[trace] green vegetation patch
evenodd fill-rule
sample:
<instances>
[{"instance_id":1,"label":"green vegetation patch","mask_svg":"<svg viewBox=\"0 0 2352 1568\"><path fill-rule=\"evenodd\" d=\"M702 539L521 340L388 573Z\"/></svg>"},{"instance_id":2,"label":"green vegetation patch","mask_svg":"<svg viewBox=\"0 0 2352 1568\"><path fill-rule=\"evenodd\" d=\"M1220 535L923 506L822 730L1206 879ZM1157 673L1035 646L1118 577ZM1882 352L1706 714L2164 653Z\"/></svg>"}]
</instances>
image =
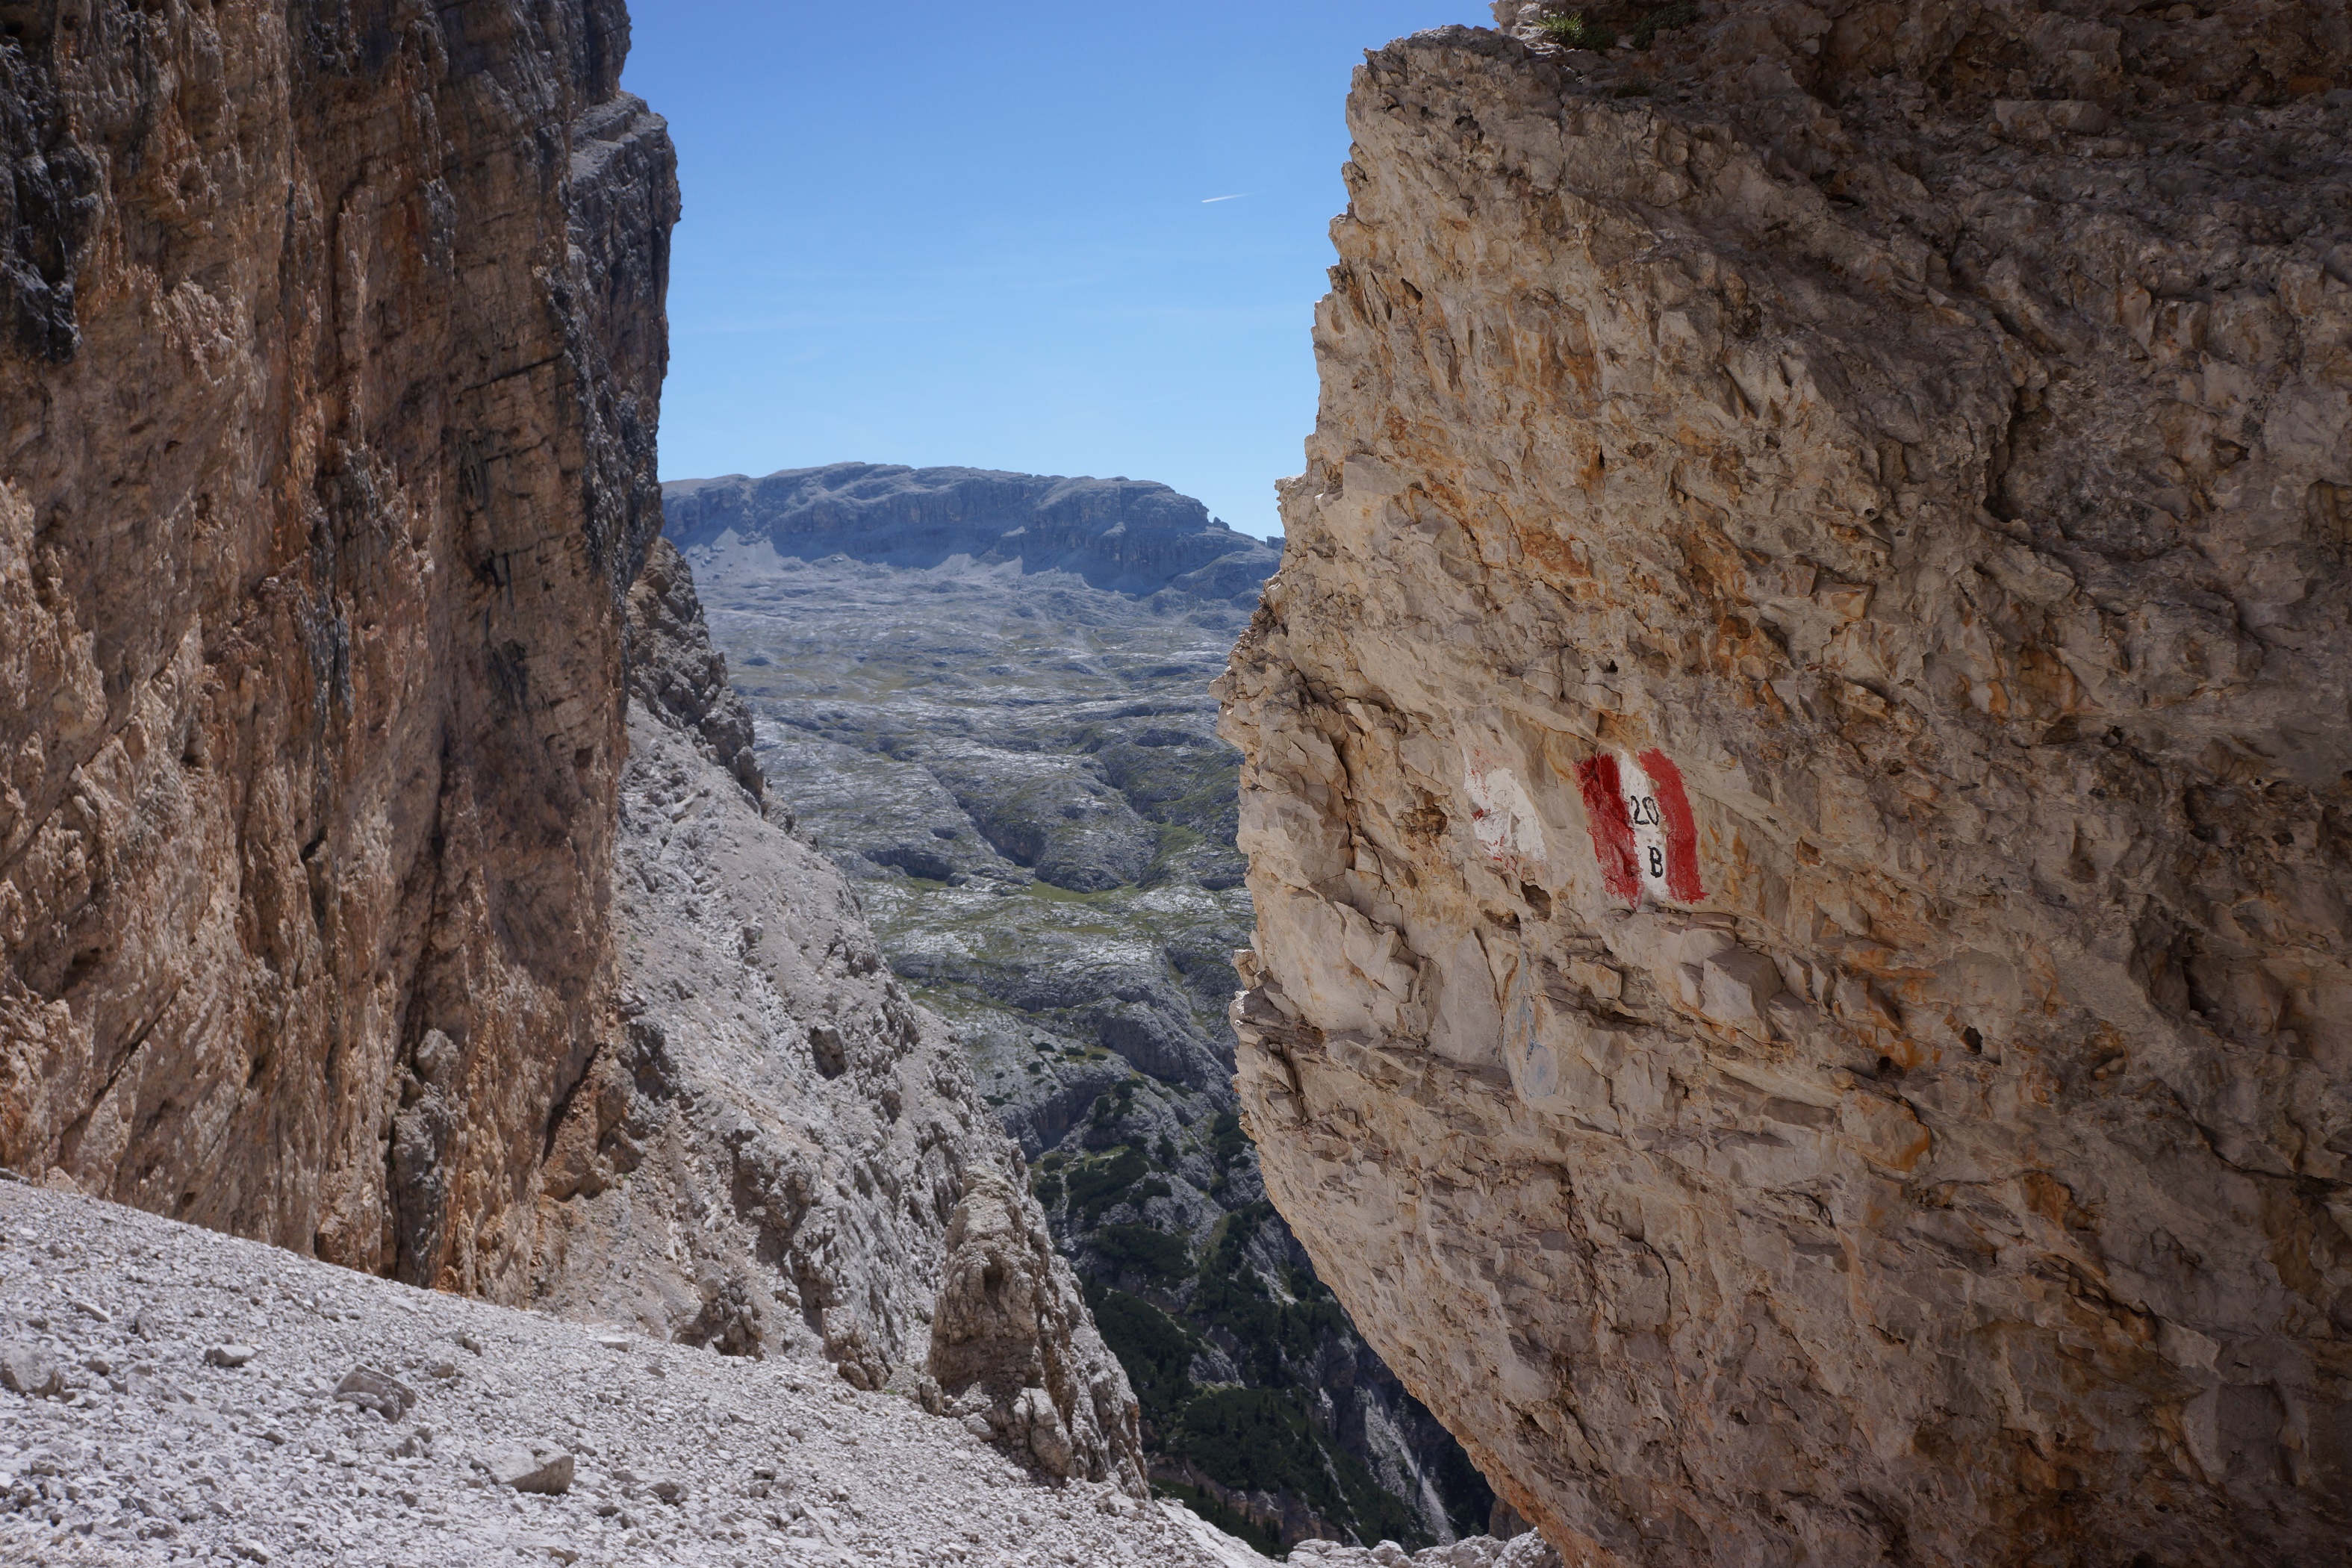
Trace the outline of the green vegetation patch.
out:
<instances>
[{"instance_id":1,"label":"green vegetation patch","mask_svg":"<svg viewBox=\"0 0 2352 1568\"><path fill-rule=\"evenodd\" d=\"M1150 1226L1129 1224L1106 1226L1089 1238L1090 1245L1116 1269L1139 1271L1158 1285L1171 1286L1192 1271L1192 1258L1183 1239Z\"/></svg>"},{"instance_id":2,"label":"green vegetation patch","mask_svg":"<svg viewBox=\"0 0 2352 1568\"><path fill-rule=\"evenodd\" d=\"M1140 1151L1123 1147L1106 1159L1082 1161L1067 1168L1066 1181L1072 1206L1082 1213L1087 1226L1096 1224L1103 1211L1127 1199L1130 1188L1149 1173L1148 1163Z\"/></svg>"},{"instance_id":3,"label":"green vegetation patch","mask_svg":"<svg viewBox=\"0 0 2352 1568\"><path fill-rule=\"evenodd\" d=\"M1107 1128L1124 1117L1131 1109L1138 1080L1129 1078L1097 1097L1091 1107L1089 1121L1097 1128Z\"/></svg>"},{"instance_id":4,"label":"green vegetation patch","mask_svg":"<svg viewBox=\"0 0 2352 1568\"><path fill-rule=\"evenodd\" d=\"M1278 1302L1249 1263L1246 1251L1259 1226L1275 1215L1271 1203L1262 1200L1234 1210L1220 1221L1199 1270L1199 1282L1191 1305L1191 1314L1212 1326L1223 1328L1234 1336L1253 1382L1272 1385L1295 1381L1290 1367L1305 1372L1325 1337L1347 1333L1349 1326L1341 1307L1328 1289L1298 1269L1288 1270L1284 1283L1298 1300Z\"/></svg>"},{"instance_id":5,"label":"green vegetation patch","mask_svg":"<svg viewBox=\"0 0 2352 1568\"><path fill-rule=\"evenodd\" d=\"M1178 1417L1170 1447L1222 1486L1241 1489L1283 1487L1305 1498L1318 1511L1348 1523L1361 1540L1418 1541L1424 1538L1402 1503L1382 1489L1363 1463L1319 1433L1311 1417L1308 1394L1301 1389L1235 1388L1212 1389L1185 1403Z\"/></svg>"},{"instance_id":6,"label":"green vegetation patch","mask_svg":"<svg viewBox=\"0 0 2352 1568\"><path fill-rule=\"evenodd\" d=\"M1122 888L1090 891L1076 891L1040 880L1026 884L1022 889L1022 895L1049 903L1102 908L1113 907L1121 902ZM1089 926L1075 928L1089 931L1109 931L1116 928Z\"/></svg>"},{"instance_id":7,"label":"green vegetation patch","mask_svg":"<svg viewBox=\"0 0 2352 1568\"><path fill-rule=\"evenodd\" d=\"M1645 14L1629 31L1629 40L1635 48L1646 50L1653 45L1658 33L1689 25L1696 20L1698 13L1694 0L1677 0L1674 3Z\"/></svg>"},{"instance_id":8,"label":"green vegetation patch","mask_svg":"<svg viewBox=\"0 0 2352 1568\"><path fill-rule=\"evenodd\" d=\"M1181 1483L1153 1483L1154 1494L1181 1501L1210 1524L1229 1534L1243 1540L1265 1555L1281 1560L1287 1554L1277 1531L1260 1522L1253 1516L1230 1507L1203 1489Z\"/></svg>"},{"instance_id":9,"label":"green vegetation patch","mask_svg":"<svg viewBox=\"0 0 2352 1568\"><path fill-rule=\"evenodd\" d=\"M1212 1147L1219 1163L1229 1164L1240 1159L1249 1147L1249 1140L1237 1113L1228 1110L1219 1112L1213 1120L1211 1125Z\"/></svg>"},{"instance_id":10,"label":"green vegetation patch","mask_svg":"<svg viewBox=\"0 0 2352 1568\"><path fill-rule=\"evenodd\" d=\"M1538 25L1541 32L1550 40L1565 47L1604 51L1615 46L1617 36L1614 30L1603 24L1589 19L1582 11L1545 17Z\"/></svg>"},{"instance_id":11,"label":"green vegetation patch","mask_svg":"<svg viewBox=\"0 0 2352 1568\"><path fill-rule=\"evenodd\" d=\"M1240 752L1220 742L1147 747L1105 724L1082 725L1074 737L1078 748L1094 755L1109 783L1122 793L1136 812L1159 824L1188 828L1216 843L1231 844L1236 817Z\"/></svg>"},{"instance_id":12,"label":"green vegetation patch","mask_svg":"<svg viewBox=\"0 0 2352 1568\"><path fill-rule=\"evenodd\" d=\"M1566 47L1603 51L1615 47L1620 38L1615 28L1580 9L1547 17L1537 25L1547 38ZM1627 30L1624 40L1636 49L1646 50L1652 47L1659 34L1696 22L1698 15L1695 0L1676 0L1673 3L1647 10ZM1622 16L1622 7L1613 7Z\"/></svg>"},{"instance_id":13,"label":"green vegetation patch","mask_svg":"<svg viewBox=\"0 0 2352 1568\"><path fill-rule=\"evenodd\" d=\"M1096 1287L1087 1292L1103 1338L1125 1370L1147 1420L1162 1429L1196 1391L1188 1373L1192 1361L1202 1350L1202 1341L1181 1324L1142 1298L1112 1289Z\"/></svg>"},{"instance_id":14,"label":"green vegetation patch","mask_svg":"<svg viewBox=\"0 0 2352 1568\"><path fill-rule=\"evenodd\" d=\"M1496 1497L1490 1486L1458 1443L1440 1443L1433 1479L1450 1519L1465 1532L1483 1532L1491 1515ZM1402 1409L1408 1421L1437 1426L1434 1416L1408 1392L1402 1397Z\"/></svg>"}]
</instances>

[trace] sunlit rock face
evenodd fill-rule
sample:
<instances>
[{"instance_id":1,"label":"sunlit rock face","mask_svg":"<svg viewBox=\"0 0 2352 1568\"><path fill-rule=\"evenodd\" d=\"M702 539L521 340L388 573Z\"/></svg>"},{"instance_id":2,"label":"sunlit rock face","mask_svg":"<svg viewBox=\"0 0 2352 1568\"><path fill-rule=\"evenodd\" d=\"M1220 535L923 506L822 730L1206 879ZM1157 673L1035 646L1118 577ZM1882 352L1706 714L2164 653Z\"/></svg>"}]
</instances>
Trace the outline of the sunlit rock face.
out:
<instances>
[{"instance_id":1,"label":"sunlit rock face","mask_svg":"<svg viewBox=\"0 0 2352 1568\"><path fill-rule=\"evenodd\" d=\"M750 716L709 640L688 568L663 543L654 457L675 176L664 122L617 86L628 26L617 0L341 8L220 4L0 9L0 132L11 159L0 245L0 1163L20 1173L411 1281L544 1307L736 1354L821 1356L857 1386L924 1392L933 1314L972 1183L1017 1224L1042 1228L1012 1147L975 1099L960 1042L899 990L841 876L765 811ZM1058 1310L997 1330L1027 1422L1003 1436L1074 1476L1142 1489L1133 1395L1051 1255L1018 1282Z\"/></svg>"},{"instance_id":2,"label":"sunlit rock face","mask_svg":"<svg viewBox=\"0 0 2352 1568\"><path fill-rule=\"evenodd\" d=\"M0 378L0 1162L20 1173L379 1272L612 1322L734 1354L822 1357L855 1385L957 1397L970 1378L925 1382L934 1313L974 1191L1008 1224L1043 1232L1012 1145L975 1100L961 1043L889 976L843 878L765 810L750 716L708 637L689 569L662 542L654 452L676 182L664 122L616 87L628 23L610 0L324 16L226 0L215 5L0 16L0 129L14 162L0 280L11 315ZM1064 1475L1143 1489L1135 1400L1060 1260L1021 1254L1020 1292L1054 1307L992 1330L1023 1422L996 1435Z\"/></svg>"},{"instance_id":3,"label":"sunlit rock face","mask_svg":"<svg viewBox=\"0 0 2352 1568\"><path fill-rule=\"evenodd\" d=\"M513 1297L528 1287L537 1178L553 1111L610 1022L609 861L625 734L619 603L660 522L654 447L675 178L664 122L617 86L628 26L618 0L407 7L167 4L9 7L0 52L0 129L15 174L3 184L0 512L0 1163L110 1197L408 1279ZM391 1147L403 1096L430 1082L457 1108L447 1144L404 1161Z\"/></svg>"},{"instance_id":4,"label":"sunlit rock face","mask_svg":"<svg viewBox=\"0 0 2352 1568\"><path fill-rule=\"evenodd\" d=\"M2352 481L2352 23L2336 8L1767 4L1697 11L1608 55L1489 33L1445 28L1380 50L1355 79L1349 207L1316 333L1324 395L1305 475L1286 488L1286 556L1223 686L1259 930L1237 1007L1241 1089L1270 1193L1376 1348L1574 1563L2332 1563L2352 1525L2352 730L2347 546Z\"/></svg>"}]
</instances>

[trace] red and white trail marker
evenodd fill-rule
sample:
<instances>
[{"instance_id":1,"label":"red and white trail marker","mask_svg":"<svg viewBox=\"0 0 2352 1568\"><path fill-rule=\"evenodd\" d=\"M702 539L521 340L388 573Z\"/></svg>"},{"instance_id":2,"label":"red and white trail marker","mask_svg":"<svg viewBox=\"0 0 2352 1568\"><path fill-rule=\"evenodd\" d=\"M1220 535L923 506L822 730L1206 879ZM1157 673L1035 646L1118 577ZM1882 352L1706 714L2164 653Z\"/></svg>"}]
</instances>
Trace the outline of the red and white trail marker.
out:
<instances>
[{"instance_id":1,"label":"red and white trail marker","mask_svg":"<svg viewBox=\"0 0 2352 1568\"><path fill-rule=\"evenodd\" d=\"M1696 826L1680 771L1662 752L1653 749L1637 755L1605 752L1578 764L1577 777L1587 813L1594 852L1610 892L1638 906L1645 894L1684 904L1700 902L1706 896L1699 874Z\"/></svg>"}]
</instances>

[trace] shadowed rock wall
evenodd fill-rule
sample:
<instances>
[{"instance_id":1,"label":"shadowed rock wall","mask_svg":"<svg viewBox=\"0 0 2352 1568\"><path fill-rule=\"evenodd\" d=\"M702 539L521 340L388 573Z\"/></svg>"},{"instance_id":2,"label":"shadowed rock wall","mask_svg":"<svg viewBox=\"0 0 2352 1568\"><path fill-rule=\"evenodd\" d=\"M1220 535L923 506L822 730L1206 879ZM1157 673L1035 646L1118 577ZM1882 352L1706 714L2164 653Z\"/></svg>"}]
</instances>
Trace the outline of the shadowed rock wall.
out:
<instances>
[{"instance_id":1,"label":"shadowed rock wall","mask_svg":"<svg viewBox=\"0 0 2352 1568\"><path fill-rule=\"evenodd\" d=\"M1517 1507L1578 1564L2337 1563L2352 1472L2352 589L2344 500L2352 483L2352 25L2336 5L1908 5L1701 4L1643 50L1570 51L1460 28L1375 53L1351 94L1350 203L1316 332L1324 396L1306 475L1286 488L1286 555L1224 684L1259 929L1239 1005L1240 1083L1269 1190L1360 1326ZM1591 7L1628 33L1648 8Z\"/></svg>"},{"instance_id":2,"label":"shadowed rock wall","mask_svg":"<svg viewBox=\"0 0 2352 1568\"><path fill-rule=\"evenodd\" d=\"M618 2L325 5L28 5L0 9L0 121L12 175L0 181L8 334L0 366L0 1161L116 1199L372 1269L510 1297L528 1284L534 1189L553 1113L605 1026L610 996L609 861L624 738L619 604L660 521L653 459L669 231L678 205L664 123L616 86L628 29ZM446 1146L403 1159L392 1146L404 1084L430 1080L458 1107Z\"/></svg>"}]
</instances>

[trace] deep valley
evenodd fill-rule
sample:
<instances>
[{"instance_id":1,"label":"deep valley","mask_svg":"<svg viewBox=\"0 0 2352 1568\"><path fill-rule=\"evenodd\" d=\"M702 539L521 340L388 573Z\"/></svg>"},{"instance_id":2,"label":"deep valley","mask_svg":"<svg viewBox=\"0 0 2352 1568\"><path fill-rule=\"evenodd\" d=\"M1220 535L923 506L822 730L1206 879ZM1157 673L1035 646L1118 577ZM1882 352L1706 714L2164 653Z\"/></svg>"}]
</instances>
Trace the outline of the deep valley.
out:
<instances>
[{"instance_id":1,"label":"deep valley","mask_svg":"<svg viewBox=\"0 0 2352 1568\"><path fill-rule=\"evenodd\" d=\"M1157 485L843 467L813 474L721 521L693 499L710 487L671 484L668 530L692 562L715 640L754 714L758 756L781 810L851 878L893 972L962 1034L983 1095L1032 1164L1033 1184L1140 1400L1155 1484L1267 1549L1318 1535L1423 1543L1485 1530L1492 1496L1459 1448L1364 1345L1268 1202L1231 1094L1233 951L1248 943L1253 917L1234 836L1236 753L1216 738L1209 681L1220 673L1277 552L1210 526L1204 510ZM1013 552L1050 529L1055 512L1076 513L1048 571ZM1147 559L1168 554L1161 535L1191 541L1190 553L1142 567L1104 559L1123 542Z\"/></svg>"}]
</instances>

